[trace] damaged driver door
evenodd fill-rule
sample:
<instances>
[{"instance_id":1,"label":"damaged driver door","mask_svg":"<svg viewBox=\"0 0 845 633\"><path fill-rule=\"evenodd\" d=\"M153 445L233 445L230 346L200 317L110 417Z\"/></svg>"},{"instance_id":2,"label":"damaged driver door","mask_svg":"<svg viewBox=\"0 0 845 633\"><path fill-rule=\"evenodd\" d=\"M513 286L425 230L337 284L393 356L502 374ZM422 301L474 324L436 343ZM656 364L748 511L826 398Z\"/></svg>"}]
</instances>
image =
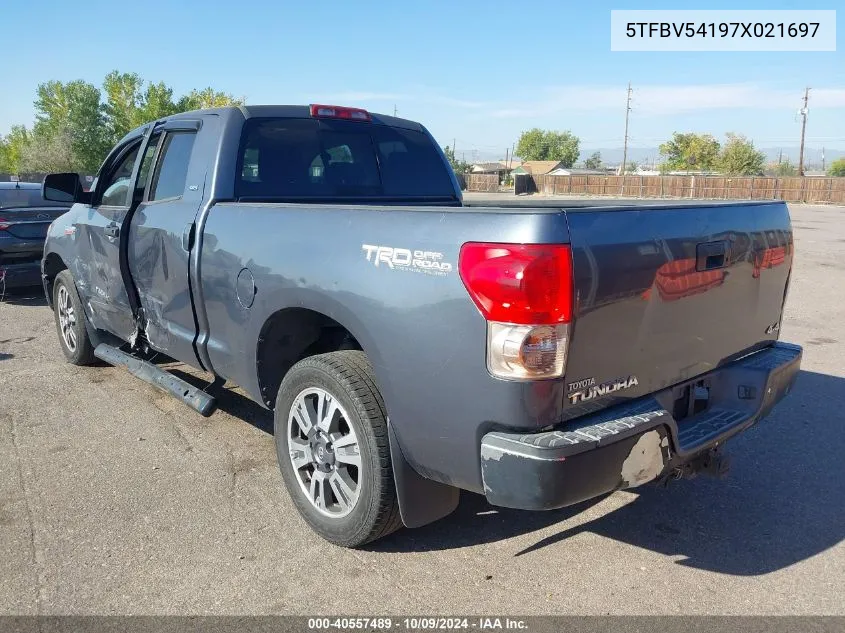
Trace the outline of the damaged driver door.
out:
<instances>
[{"instance_id":1,"label":"damaged driver door","mask_svg":"<svg viewBox=\"0 0 845 633\"><path fill-rule=\"evenodd\" d=\"M139 199L139 193L143 190L148 173L142 166L149 166L149 126L136 136L127 139L109 155L100 171L87 216L83 216L76 226L81 254L77 279L78 288L87 301L91 320L96 328L108 331L126 341L133 341L137 332L137 323L131 294L127 292L127 277L122 255L128 231L127 221ZM139 156L144 156L146 160L139 160Z\"/></svg>"}]
</instances>

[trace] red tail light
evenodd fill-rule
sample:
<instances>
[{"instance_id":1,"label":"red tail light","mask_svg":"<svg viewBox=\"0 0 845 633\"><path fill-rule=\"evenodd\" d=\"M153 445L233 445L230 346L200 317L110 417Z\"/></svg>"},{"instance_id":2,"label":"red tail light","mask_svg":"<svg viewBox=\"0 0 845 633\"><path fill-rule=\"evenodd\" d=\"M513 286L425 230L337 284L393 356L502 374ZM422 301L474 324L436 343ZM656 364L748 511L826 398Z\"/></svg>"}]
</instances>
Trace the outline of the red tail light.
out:
<instances>
[{"instance_id":1,"label":"red tail light","mask_svg":"<svg viewBox=\"0 0 845 633\"><path fill-rule=\"evenodd\" d=\"M466 243L461 248L459 260L459 270L461 278L471 297L487 320L515 324L538 325L551 325L568 323L572 320L573 302L573 287L571 253L569 245L529 245L490 243Z\"/></svg>"},{"instance_id":2,"label":"red tail light","mask_svg":"<svg viewBox=\"0 0 845 633\"><path fill-rule=\"evenodd\" d=\"M0 218L0 231L4 231L8 229L11 225L9 221L2 218Z\"/></svg>"},{"instance_id":3,"label":"red tail light","mask_svg":"<svg viewBox=\"0 0 845 633\"><path fill-rule=\"evenodd\" d=\"M313 104L310 107L310 113L313 118L331 118L367 122L371 121L371 116L369 112L363 109L338 106Z\"/></svg>"}]
</instances>

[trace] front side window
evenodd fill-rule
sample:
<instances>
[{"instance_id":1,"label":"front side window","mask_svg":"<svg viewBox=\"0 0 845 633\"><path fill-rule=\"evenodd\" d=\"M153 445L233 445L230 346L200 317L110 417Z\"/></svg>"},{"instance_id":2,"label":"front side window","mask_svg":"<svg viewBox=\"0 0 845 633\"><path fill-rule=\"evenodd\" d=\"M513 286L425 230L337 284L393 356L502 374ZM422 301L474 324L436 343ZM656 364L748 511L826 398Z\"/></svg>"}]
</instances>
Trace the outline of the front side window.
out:
<instances>
[{"instance_id":1,"label":"front side window","mask_svg":"<svg viewBox=\"0 0 845 633\"><path fill-rule=\"evenodd\" d=\"M159 143L161 139L161 133L156 133L151 137L144 154L139 171L138 179L136 184L135 191L136 196L141 196L147 185L149 179L153 161Z\"/></svg>"},{"instance_id":2,"label":"front side window","mask_svg":"<svg viewBox=\"0 0 845 633\"><path fill-rule=\"evenodd\" d=\"M140 142L122 158L110 172L105 184L101 200L101 204L105 206L129 206L130 202L130 190L129 186L132 174L135 164L140 146Z\"/></svg>"},{"instance_id":3,"label":"front side window","mask_svg":"<svg viewBox=\"0 0 845 633\"><path fill-rule=\"evenodd\" d=\"M196 134L192 132L178 132L166 134L150 192L149 200L160 200L182 196L186 186L189 163Z\"/></svg>"}]
</instances>

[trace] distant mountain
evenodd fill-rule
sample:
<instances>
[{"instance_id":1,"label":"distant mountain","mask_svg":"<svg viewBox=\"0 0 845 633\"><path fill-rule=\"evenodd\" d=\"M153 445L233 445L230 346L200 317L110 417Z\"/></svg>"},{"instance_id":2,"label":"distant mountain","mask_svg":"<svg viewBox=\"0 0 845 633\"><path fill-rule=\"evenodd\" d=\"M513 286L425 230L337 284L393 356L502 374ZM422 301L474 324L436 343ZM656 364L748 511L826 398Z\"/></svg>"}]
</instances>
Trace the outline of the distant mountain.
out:
<instances>
[{"instance_id":1,"label":"distant mountain","mask_svg":"<svg viewBox=\"0 0 845 633\"><path fill-rule=\"evenodd\" d=\"M628 160L643 164L659 163L661 159L658 147L645 148L639 147L629 147L628 152ZM770 148L759 148L766 156L768 162L776 162L780 156L782 160L788 160L794 164L798 162L799 154L799 147ZM594 152L599 151L605 164L614 165L622 162L623 148L612 148L582 149L580 156L581 162ZM822 150L818 148L805 148L805 163L808 169L813 168L821 169L822 163ZM824 148L824 160L825 166L836 160L845 156L845 149Z\"/></svg>"},{"instance_id":2,"label":"distant mountain","mask_svg":"<svg viewBox=\"0 0 845 633\"><path fill-rule=\"evenodd\" d=\"M640 164L644 164L660 163L660 158L659 151L657 147L648 148L638 147L628 147L627 160L633 162ZM586 148L581 150L580 157L581 162L590 156L595 152L600 152L603 163L610 165L617 165L621 163L623 155L623 147L616 148Z\"/></svg>"},{"instance_id":3,"label":"distant mountain","mask_svg":"<svg viewBox=\"0 0 845 633\"><path fill-rule=\"evenodd\" d=\"M658 147L629 147L627 160L642 165L660 164L661 159ZM612 148L583 148L580 154L579 163L597 151L600 152L603 163L611 166L621 164L623 153L623 147ZM774 147L758 148L766 155L768 163L787 159L794 164L798 163L799 146L780 148ZM459 146L456 153L460 157L464 153L467 161L472 163L489 161L504 160L505 157L494 153L487 153L476 150L461 150ZM805 148L805 165L808 170L822 170L822 150L818 148ZM845 149L824 148L824 164L826 168L834 161L845 156Z\"/></svg>"},{"instance_id":4,"label":"distant mountain","mask_svg":"<svg viewBox=\"0 0 845 633\"><path fill-rule=\"evenodd\" d=\"M778 160L781 152L784 160L788 158L792 163L798 163L800 147L796 146L795 147L773 148L759 148L767 156L768 160L774 162ZM805 163L808 169L821 169L822 165L822 150L819 148L805 148ZM845 157L845 149L824 148L824 163L826 167L832 162L840 158Z\"/></svg>"}]
</instances>

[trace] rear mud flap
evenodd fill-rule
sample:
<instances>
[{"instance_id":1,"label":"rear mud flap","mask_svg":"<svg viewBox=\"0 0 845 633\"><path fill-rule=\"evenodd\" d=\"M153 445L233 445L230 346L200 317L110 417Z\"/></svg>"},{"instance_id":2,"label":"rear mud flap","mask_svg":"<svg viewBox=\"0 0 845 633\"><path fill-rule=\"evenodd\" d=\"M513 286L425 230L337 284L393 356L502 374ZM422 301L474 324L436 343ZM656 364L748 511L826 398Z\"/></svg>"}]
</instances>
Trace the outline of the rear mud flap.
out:
<instances>
[{"instance_id":1,"label":"rear mud flap","mask_svg":"<svg viewBox=\"0 0 845 633\"><path fill-rule=\"evenodd\" d=\"M393 427L388 420L388 431L391 459L398 501L403 524L410 528L420 527L451 514L458 506L460 495L458 488L428 479L417 473L404 457Z\"/></svg>"}]
</instances>

